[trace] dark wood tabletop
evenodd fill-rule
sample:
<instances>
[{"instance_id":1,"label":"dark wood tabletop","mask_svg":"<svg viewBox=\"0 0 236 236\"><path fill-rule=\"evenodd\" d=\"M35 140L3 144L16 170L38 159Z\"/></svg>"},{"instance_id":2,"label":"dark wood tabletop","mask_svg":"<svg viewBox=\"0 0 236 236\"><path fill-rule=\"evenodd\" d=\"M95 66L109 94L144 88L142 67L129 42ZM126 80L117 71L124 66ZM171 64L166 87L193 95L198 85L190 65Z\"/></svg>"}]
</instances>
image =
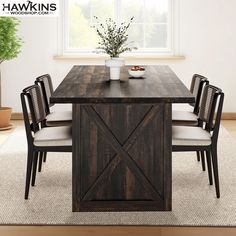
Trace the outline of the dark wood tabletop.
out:
<instances>
[{"instance_id":1,"label":"dark wood tabletop","mask_svg":"<svg viewBox=\"0 0 236 236\"><path fill-rule=\"evenodd\" d=\"M50 100L53 103L133 103L158 103L162 102L169 103L194 103L194 97L182 82L170 68L169 66L158 65L160 66L147 66L143 78L131 78L128 73L129 66L121 67L121 81L109 81L109 68L102 66L74 66L53 94Z\"/></svg>"}]
</instances>

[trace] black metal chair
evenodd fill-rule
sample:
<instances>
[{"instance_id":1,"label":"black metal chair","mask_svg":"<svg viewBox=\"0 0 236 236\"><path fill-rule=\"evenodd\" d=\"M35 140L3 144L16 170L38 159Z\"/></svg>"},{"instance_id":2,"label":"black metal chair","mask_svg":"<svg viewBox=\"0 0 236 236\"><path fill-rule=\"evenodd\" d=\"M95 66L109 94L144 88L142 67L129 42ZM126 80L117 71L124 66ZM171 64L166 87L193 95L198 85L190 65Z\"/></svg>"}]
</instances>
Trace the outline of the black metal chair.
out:
<instances>
[{"instance_id":1,"label":"black metal chair","mask_svg":"<svg viewBox=\"0 0 236 236\"><path fill-rule=\"evenodd\" d=\"M198 120L199 106L201 101L202 93L203 89L205 85L209 84L209 82L206 77L203 76L198 74L194 74L191 82L190 91L195 97L195 103L189 104L187 109L185 110L174 110L178 108L174 107L173 106L172 117L172 124L174 125L193 126L198 126Z\"/></svg>"},{"instance_id":2,"label":"black metal chair","mask_svg":"<svg viewBox=\"0 0 236 236\"><path fill-rule=\"evenodd\" d=\"M222 111L223 104L224 98L224 93L218 88L211 85L206 85L204 89L198 117L200 122L199 127L181 126L172 126L172 151L177 152L194 151L192 152L200 151L205 152L207 159L208 173L210 185L214 184L213 183L212 178L212 173L211 160L213 165L214 178L215 182L216 194L217 198L220 198L219 178L218 171L217 148L217 143Z\"/></svg>"},{"instance_id":3,"label":"black metal chair","mask_svg":"<svg viewBox=\"0 0 236 236\"><path fill-rule=\"evenodd\" d=\"M45 107L46 117L46 125L49 126L62 126L71 125L72 119L72 110L62 111L51 111L51 107L55 106L53 105L55 104L50 103L50 98L54 90L53 91L53 86L51 78L49 74L45 74L36 78L35 84L39 85L41 87L42 91L43 98Z\"/></svg>"},{"instance_id":4,"label":"black metal chair","mask_svg":"<svg viewBox=\"0 0 236 236\"><path fill-rule=\"evenodd\" d=\"M46 127L46 115L41 92L39 85L34 85L29 87L25 88L21 94L21 99L24 118L25 127L27 139L28 146L27 169L26 174L25 195L25 199L28 199L30 184L30 180L33 187L35 183L38 158L39 153L56 152L72 152L72 147L71 126L55 127ZM32 173L32 180L31 177L31 171ZM30 121L29 113L31 117Z\"/></svg>"}]
</instances>

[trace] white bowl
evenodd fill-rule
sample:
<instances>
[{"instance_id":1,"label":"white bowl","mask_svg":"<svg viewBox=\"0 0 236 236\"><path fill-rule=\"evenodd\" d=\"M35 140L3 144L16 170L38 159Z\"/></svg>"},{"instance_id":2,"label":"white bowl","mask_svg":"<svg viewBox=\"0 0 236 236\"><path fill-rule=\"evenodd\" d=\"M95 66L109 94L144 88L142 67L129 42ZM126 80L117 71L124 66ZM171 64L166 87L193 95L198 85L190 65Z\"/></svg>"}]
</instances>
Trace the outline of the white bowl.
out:
<instances>
[{"instance_id":1,"label":"white bowl","mask_svg":"<svg viewBox=\"0 0 236 236\"><path fill-rule=\"evenodd\" d=\"M138 77L136 78L141 77L145 74L145 70L141 71L140 70L134 71L130 69L128 71L130 75L130 76L134 77Z\"/></svg>"}]
</instances>

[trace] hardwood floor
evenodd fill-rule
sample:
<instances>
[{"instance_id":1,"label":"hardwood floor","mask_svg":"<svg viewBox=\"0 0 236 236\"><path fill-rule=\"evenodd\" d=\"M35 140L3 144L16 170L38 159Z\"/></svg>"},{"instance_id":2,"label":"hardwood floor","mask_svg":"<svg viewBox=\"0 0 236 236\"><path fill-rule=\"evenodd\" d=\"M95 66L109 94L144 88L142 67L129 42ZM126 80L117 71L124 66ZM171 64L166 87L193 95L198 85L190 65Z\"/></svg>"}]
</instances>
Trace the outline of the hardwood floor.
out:
<instances>
[{"instance_id":1,"label":"hardwood floor","mask_svg":"<svg viewBox=\"0 0 236 236\"><path fill-rule=\"evenodd\" d=\"M0 236L29 236L33 235L36 236L40 235L51 236L76 236L109 236L113 235L115 236L122 235L126 236L130 235L143 236L149 235L152 236L186 236L190 235L197 236L199 235L204 236L212 235L217 236L236 236L236 228L220 227L161 227L155 226L157 227L149 226L151 227L143 226L0 226ZM222 122L223 125L236 140L236 120L226 120ZM12 132L12 130L8 131L0 131L0 145L7 139ZM23 121L14 121L12 122L16 127L23 125Z\"/></svg>"},{"instance_id":2,"label":"hardwood floor","mask_svg":"<svg viewBox=\"0 0 236 236\"><path fill-rule=\"evenodd\" d=\"M224 127L225 128L226 128L231 135L236 139L236 120L224 120L223 119L222 124Z\"/></svg>"},{"instance_id":3,"label":"hardwood floor","mask_svg":"<svg viewBox=\"0 0 236 236\"><path fill-rule=\"evenodd\" d=\"M39 236L43 235L46 236L83 236L121 236L119 235L128 236L132 235L139 236L190 236L188 235L195 236L210 236L208 235L221 236L225 235L228 236L236 236L236 229L232 228L207 228L185 227L158 227L128 226L0 226L0 235L9 236L32 236L30 235Z\"/></svg>"}]
</instances>

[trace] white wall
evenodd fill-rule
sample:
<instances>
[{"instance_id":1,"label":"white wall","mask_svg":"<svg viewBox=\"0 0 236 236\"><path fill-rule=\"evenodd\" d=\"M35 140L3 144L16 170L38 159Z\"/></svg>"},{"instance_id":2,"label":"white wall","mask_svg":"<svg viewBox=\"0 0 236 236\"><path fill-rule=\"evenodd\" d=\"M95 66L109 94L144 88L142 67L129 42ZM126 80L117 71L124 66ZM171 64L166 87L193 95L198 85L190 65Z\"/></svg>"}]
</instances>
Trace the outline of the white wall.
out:
<instances>
[{"instance_id":1,"label":"white wall","mask_svg":"<svg viewBox=\"0 0 236 236\"><path fill-rule=\"evenodd\" d=\"M236 112L236 64L235 60L236 56L236 26L235 28L236 16L235 12L236 6L236 0L180 0L180 48L186 58L184 61L160 62L146 61L146 64L169 64L176 73L184 82L188 86L194 73L202 74L208 77L211 83L222 88L226 95L224 110L226 112ZM96 63L97 62L69 61L57 61L53 60L53 55L56 55L58 50L57 39L57 31L58 27L56 18L21 18L20 34L24 40L24 44L21 54L17 59L4 63L2 67L3 105L13 107L14 112L21 112L20 96L21 91L24 87L32 84L37 76L46 73L51 73L55 87L56 87L74 64Z\"/></svg>"}]
</instances>

